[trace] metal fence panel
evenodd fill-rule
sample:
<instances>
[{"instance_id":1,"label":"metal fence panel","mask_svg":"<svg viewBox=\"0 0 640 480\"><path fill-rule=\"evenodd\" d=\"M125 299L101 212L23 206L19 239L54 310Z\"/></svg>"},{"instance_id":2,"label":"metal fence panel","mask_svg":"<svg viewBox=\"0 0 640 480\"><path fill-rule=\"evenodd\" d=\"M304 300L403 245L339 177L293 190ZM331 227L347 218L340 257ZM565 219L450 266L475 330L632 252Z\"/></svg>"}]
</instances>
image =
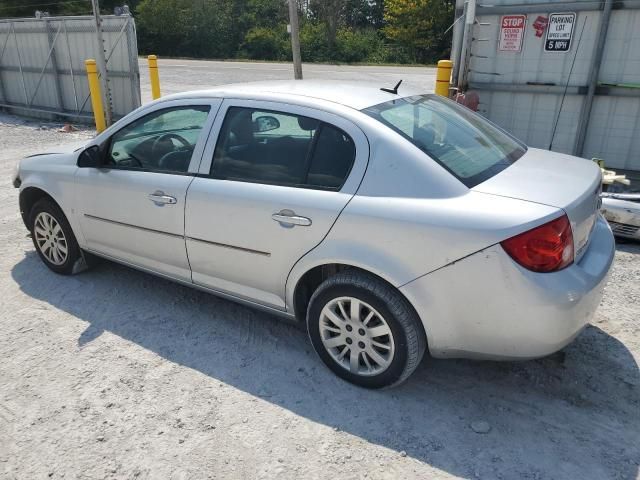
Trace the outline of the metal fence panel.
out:
<instances>
[{"instance_id":1,"label":"metal fence panel","mask_svg":"<svg viewBox=\"0 0 640 480\"><path fill-rule=\"evenodd\" d=\"M573 85L586 85L591 55L595 44L600 12L579 12L577 16L572 49L568 53L548 52L543 51L544 37L537 37L534 29L530 27L536 16L527 19L529 24L525 30L521 52L498 51L498 44L501 15L482 16L482 22L489 25L476 26L478 41L474 43L470 81L492 83L511 83L525 84L529 82L565 84L568 77L577 44L577 39L585 21L584 30L570 80Z\"/></svg>"},{"instance_id":2,"label":"metal fence panel","mask_svg":"<svg viewBox=\"0 0 640 480\"><path fill-rule=\"evenodd\" d=\"M608 31L600 74L599 82L608 83L640 83L640 10L613 10L611 17L611 23Z\"/></svg>"},{"instance_id":3,"label":"metal fence panel","mask_svg":"<svg viewBox=\"0 0 640 480\"><path fill-rule=\"evenodd\" d=\"M509 131L528 145L540 148L549 149L553 128L561 100L561 95L517 92L509 92L495 91L481 93L481 113L491 120ZM575 95L565 98L555 134L553 138L552 150L565 153L572 151L582 103L581 99Z\"/></svg>"},{"instance_id":4,"label":"metal fence panel","mask_svg":"<svg viewBox=\"0 0 640 480\"><path fill-rule=\"evenodd\" d=\"M71 117L76 120L92 120L92 112L84 61L89 58L96 58L99 47L95 31L94 19L90 16L73 17L53 17L0 20L0 106L22 114ZM114 119L120 118L141 105L135 24L132 16L103 16L102 29L107 61L108 95Z\"/></svg>"},{"instance_id":5,"label":"metal fence panel","mask_svg":"<svg viewBox=\"0 0 640 480\"><path fill-rule=\"evenodd\" d=\"M578 151L578 130L586 109L590 70L596 51L597 41L604 12L604 0L551 1L529 0L494 0L477 4L475 20L467 42L463 41L463 29L459 27L454 35L453 53L461 50L470 54L462 72L469 89L477 91L480 99L480 112L533 147L548 148L553 139L552 150L572 154ZM601 158L612 167L640 171L640 2L616 2L610 16L596 91L588 121L582 156ZM570 49L566 52L546 52L544 48L546 28L541 36L537 34L534 24L539 17L548 18L550 13L575 12L576 16ZM526 23L520 51L499 51L499 41L502 15L526 14ZM457 14L462 15L471 0L457 0Z\"/></svg>"},{"instance_id":6,"label":"metal fence panel","mask_svg":"<svg viewBox=\"0 0 640 480\"><path fill-rule=\"evenodd\" d=\"M618 97L604 97L596 96L586 140L585 151L590 157L606 159L607 164L619 168L630 170L640 170L640 98Z\"/></svg>"},{"instance_id":7,"label":"metal fence panel","mask_svg":"<svg viewBox=\"0 0 640 480\"><path fill-rule=\"evenodd\" d=\"M523 5L534 5L537 7L543 4L552 5L555 3L567 3L578 4L582 3L586 5L590 4L592 6L599 2L592 0L576 0L562 1L564 0L542 2L539 0L490 0L492 1L481 2L481 4L488 4L491 6L500 6Z\"/></svg>"}]
</instances>

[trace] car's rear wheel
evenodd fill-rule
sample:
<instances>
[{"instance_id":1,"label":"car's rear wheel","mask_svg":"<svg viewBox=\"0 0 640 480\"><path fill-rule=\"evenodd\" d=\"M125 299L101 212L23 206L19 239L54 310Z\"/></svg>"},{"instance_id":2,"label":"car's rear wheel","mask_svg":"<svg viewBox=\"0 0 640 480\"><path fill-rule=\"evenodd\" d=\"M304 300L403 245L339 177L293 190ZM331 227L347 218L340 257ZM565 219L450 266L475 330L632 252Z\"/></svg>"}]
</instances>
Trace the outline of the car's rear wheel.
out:
<instances>
[{"instance_id":1,"label":"car's rear wheel","mask_svg":"<svg viewBox=\"0 0 640 480\"><path fill-rule=\"evenodd\" d=\"M404 297L393 287L375 276L356 270L347 270L329 278L318 287L310 301L307 314L307 328L314 348L326 365L341 378L363 387L378 388L394 386L406 380L419 364L426 349L426 337L416 313Z\"/></svg>"},{"instance_id":2,"label":"car's rear wheel","mask_svg":"<svg viewBox=\"0 0 640 480\"><path fill-rule=\"evenodd\" d=\"M35 247L38 254L47 267L58 274L71 274L76 263L81 257L81 252L72 230L62 210L54 202L44 197L34 205L30 213L31 236Z\"/></svg>"}]
</instances>

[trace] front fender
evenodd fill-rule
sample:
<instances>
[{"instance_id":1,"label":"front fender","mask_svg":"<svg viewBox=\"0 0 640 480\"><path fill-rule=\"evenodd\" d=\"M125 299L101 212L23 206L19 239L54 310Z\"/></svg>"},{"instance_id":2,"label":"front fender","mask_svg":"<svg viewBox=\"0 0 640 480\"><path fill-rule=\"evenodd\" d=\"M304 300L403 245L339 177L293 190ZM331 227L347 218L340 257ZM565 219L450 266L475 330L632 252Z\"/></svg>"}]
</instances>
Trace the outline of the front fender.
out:
<instances>
[{"instance_id":1,"label":"front fender","mask_svg":"<svg viewBox=\"0 0 640 480\"><path fill-rule=\"evenodd\" d=\"M20 174L21 184L19 189L21 214L26 226L28 213L24 208L29 195L34 193L34 189L42 191L56 202L66 216L80 246L83 247L85 244L75 212L75 173L77 169L75 163L67 162L57 162L51 161L37 162L38 157L34 157L23 160L20 167ZM51 157L67 157L62 155L51 155ZM59 160L68 160L68 158L59 158Z\"/></svg>"}]
</instances>

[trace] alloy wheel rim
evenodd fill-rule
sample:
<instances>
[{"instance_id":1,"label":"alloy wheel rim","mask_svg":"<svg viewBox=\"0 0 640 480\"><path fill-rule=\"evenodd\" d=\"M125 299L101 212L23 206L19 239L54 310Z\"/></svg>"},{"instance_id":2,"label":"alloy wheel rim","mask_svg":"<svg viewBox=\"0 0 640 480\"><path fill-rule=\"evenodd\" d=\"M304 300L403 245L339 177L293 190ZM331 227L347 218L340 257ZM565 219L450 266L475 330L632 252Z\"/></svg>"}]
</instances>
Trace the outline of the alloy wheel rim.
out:
<instances>
[{"instance_id":1,"label":"alloy wheel rim","mask_svg":"<svg viewBox=\"0 0 640 480\"><path fill-rule=\"evenodd\" d=\"M61 265L67 260L68 254L68 243L63 231L59 223L53 216L46 212L42 212L37 215L34 224L34 234L37 246L41 253L46 257L48 261L55 265Z\"/></svg>"},{"instance_id":2,"label":"alloy wheel rim","mask_svg":"<svg viewBox=\"0 0 640 480\"><path fill-rule=\"evenodd\" d=\"M361 376L368 376L377 375L385 371L390 365L394 358L395 346L392 332L387 322L381 314L368 304L359 299L352 297L339 297L328 302L322 310L320 316L320 334L323 346L335 362L343 368L352 373Z\"/></svg>"}]
</instances>

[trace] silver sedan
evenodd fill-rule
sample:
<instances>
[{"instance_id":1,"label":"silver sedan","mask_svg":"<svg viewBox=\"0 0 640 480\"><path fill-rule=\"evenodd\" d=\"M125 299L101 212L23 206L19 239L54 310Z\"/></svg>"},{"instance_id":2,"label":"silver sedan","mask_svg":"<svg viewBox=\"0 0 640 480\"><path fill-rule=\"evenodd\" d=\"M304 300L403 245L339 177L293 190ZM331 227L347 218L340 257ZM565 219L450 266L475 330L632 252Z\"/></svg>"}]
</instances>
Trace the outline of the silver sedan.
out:
<instances>
[{"instance_id":1,"label":"silver sedan","mask_svg":"<svg viewBox=\"0 0 640 480\"><path fill-rule=\"evenodd\" d=\"M80 271L101 257L305 323L313 346L324 363L340 377L364 387L377 388L400 384L416 369L427 349L432 356L513 359L540 357L562 348L582 330L599 304L614 254L613 235L598 211L601 182L600 169L590 161L528 147L482 117L446 99L401 87L397 93L373 85L306 81L235 85L165 97L133 112L77 150L36 155L21 161L13 182L20 190L20 210L41 260L55 273L68 274Z\"/></svg>"}]
</instances>

